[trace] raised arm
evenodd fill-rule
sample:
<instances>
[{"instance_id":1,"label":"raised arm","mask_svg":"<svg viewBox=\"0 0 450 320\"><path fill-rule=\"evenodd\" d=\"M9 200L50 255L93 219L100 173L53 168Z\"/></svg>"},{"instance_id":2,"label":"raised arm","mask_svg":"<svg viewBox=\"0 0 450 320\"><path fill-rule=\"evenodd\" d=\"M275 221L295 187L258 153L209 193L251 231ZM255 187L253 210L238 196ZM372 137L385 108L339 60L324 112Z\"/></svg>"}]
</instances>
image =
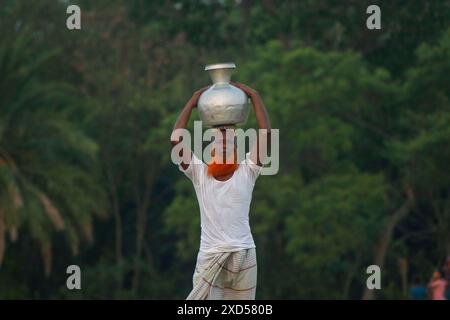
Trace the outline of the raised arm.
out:
<instances>
[{"instance_id":1,"label":"raised arm","mask_svg":"<svg viewBox=\"0 0 450 320\"><path fill-rule=\"evenodd\" d=\"M257 91L249 87L244 84L238 83L234 83L232 84L244 91L249 97L252 103L256 118L258 127L258 129L265 129L263 130L259 130L257 142L252 148L250 152L250 159L254 162L261 166L264 159L260 158L267 154L267 150L270 150L270 144L271 126L269 117L266 109L261 97Z\"/></svg>"},{"instance_id":2,"label":"raised arm","mask_svg":"<svg viewBox=\"0 0 450 320\"><path fill-rule=\"evenodd\" d=\"M172 146L174 146L181 142L181 139L174 139L174 132L178 129L184 129L187 127L193 109L197 106L198 100L200 96L208 87L205 87L197 91L196 91L186 104L180 114L173 128L171 136L171 142ZM182 162L181 165L184 170L185 170L189 167L189 163ZM180 156L184 156L181 153ZM191 154L192 156L192 151Z\"/></svg>"}]
</instances>

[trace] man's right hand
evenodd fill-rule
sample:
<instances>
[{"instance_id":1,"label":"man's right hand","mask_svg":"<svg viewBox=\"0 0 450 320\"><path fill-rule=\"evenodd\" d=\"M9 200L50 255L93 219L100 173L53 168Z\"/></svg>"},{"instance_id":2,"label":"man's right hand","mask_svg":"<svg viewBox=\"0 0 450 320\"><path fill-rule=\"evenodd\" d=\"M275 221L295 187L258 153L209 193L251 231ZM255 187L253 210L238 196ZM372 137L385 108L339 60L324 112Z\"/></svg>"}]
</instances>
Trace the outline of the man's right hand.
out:
<instances>
[{"instance_id":1,"label":"man's right hand","mask_svg":"<svg viewBox=\"0 0 450 320\"><path fill-rule=\"evenodd\" d=\"M187 127L192 110L197 106L198 102L199 99L202 93L210 87L208 86L194 92L194 93L185 106L181 112L174 126L173 131L173 132L178 129L183 129ZM176 145L181 141L178 139L172 140L172 134L171 137L171 141L172 145Z\"/></svg>"}]
</instances>

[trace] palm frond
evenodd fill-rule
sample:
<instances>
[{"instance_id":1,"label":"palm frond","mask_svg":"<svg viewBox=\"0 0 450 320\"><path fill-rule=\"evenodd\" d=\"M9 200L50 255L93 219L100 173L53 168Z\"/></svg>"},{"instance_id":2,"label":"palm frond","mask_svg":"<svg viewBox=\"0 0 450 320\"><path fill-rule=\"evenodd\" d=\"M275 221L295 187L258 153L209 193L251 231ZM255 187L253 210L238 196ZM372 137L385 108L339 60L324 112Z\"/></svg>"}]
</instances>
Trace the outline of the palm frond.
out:
<instances>
[{"instance_id":1,"label":"palm frond","mask_svg":"<svg viewBox=\"0 0 450 320\"><path fill-rule=\"evenodd\" d=\"M50 220L58 231L64 230L65 226L64 220L63 219L59 211L54 205L50 199L44 194L39 192L38 196L42 203L45 211Z\"/></svg>"}]
</instances>

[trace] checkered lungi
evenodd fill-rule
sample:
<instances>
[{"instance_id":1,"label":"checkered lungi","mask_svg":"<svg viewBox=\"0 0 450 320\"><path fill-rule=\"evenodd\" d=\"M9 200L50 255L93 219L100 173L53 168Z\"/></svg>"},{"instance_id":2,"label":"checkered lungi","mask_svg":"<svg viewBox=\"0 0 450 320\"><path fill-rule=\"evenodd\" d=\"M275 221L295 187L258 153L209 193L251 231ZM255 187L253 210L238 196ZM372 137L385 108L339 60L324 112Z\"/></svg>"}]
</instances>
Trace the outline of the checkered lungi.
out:
<instances>
[{"instance_id":1,"label":"checkered lungi","mask_svg":"<svg viewBox=\"0 0 450 320\"><path fill-rule=\"evenodd\" d=\"M186 300L254 300L256 291L257 273L256 252L255 248L251 248L235 252L226 252L213 254L209 253L199 252L196 267L193 278L193 289L188 296Z\"/></svg>"}]
</instances>

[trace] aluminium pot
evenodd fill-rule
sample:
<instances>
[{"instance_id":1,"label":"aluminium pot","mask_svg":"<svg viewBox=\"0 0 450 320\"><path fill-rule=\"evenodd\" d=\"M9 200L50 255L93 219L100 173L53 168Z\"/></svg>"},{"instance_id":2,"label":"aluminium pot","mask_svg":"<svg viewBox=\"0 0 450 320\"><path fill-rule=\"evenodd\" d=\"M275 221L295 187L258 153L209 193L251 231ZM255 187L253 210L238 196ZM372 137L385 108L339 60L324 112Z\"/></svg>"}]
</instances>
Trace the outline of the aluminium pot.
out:
<instances>
[{"instance_id":1,"label":"aluminium pot","mask_svg":"<svg viewBox=\"0 0 450 320\"><path fill-rule=\"evenodd\" d=\"M213 83L213 85L201 94L198 103L198 108L199 116L204 126L209 127L232 125L242 124L246 122L249 114L249 99L244 91L230 84L231 74L236 67L234 63L219 63L205 66L205 71L208 71Z\"/></svg>"}]
</instances>

